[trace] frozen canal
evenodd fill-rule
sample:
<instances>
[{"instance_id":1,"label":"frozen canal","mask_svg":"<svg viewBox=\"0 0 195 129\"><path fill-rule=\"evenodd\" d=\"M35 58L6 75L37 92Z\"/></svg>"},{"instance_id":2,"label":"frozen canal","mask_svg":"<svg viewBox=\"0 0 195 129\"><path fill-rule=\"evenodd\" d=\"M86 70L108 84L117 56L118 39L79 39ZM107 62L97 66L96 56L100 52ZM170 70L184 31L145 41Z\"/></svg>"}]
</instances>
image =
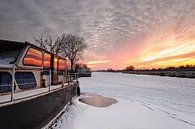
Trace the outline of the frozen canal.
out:
<instances>
[{"instance_id":1,"label":"frozen canal","mask_svg":"<svg viewBox=\"0 0 195 129\"><path fill-rule=\"evenodd\" d=\"M145 75L136 75L117 73L101 73L94 72L91 78L80 78L81 91L85 93L93 93L101 95L107 97L115 98L118 102L107 107L96 107L85 104L80 102L78 97L73 102L73 104L66 109L64 114L58 119L57 124L53 124L53 128L60 129L195 129L195 79L191 79L170 77L153 76ZM86 96L82 95L81 98Z\"/></svg>"}]
</instances>

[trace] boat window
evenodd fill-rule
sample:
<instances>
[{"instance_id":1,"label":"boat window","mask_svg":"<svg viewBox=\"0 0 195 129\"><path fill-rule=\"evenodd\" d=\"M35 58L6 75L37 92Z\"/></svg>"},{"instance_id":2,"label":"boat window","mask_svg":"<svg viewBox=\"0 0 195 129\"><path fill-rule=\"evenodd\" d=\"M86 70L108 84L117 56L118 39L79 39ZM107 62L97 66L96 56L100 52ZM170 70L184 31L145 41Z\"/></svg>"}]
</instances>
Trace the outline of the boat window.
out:
<instances>
[{"instance_id":1,"label":"boat window","mask_svg":"<svg viewBox=\"0 0 195 129\"><path fill-rule=\"evenodd\" d=\"M7 72L0 72L0 93L5 92L7 92L11 91L12 78L10 74Z\"/></svg>"},{"instance_id":2,"label":"boat window","mask_svg":"<svg viewBox=\"0 0 195 129\"><path fill-rule=\"evenodd\" d=\"M17 83L20 89L26 89L36 87L37 84L33 73L31 72L16 72L15 77Z\"/></svg>"},{"instance_id":3,"label":"boat window","mask_svg":"<svg viewBox=\"0 0 195 129\"><path fill-rule=\"evenodd\" d=\"M9 64L13 64L17 59L23 48L23 46L21 45L16 44L12 45L14 44L11 44L7 43L9 44L3 43L1 41L0 46L0 64L7 64L5 65Z\"/></svg>"},{"instance_id":4,"label":"boat window","mask_svg":"<svg viewBox=\"0 0 195 129\"><path fill-rule=\"evenodd\" d=\"M57 70L58 68L58 58L56 57L54 57L54 69Z\"/></svg>"},{"instance_id":5,"label":"boat window","mask_svg":"<svg viewBox=\"0 0 195 129\"><path fill-rule=\"evenodd\" d=\"M42 52L33 48L29 48L24 58L23 63L25 65L30 66L34 66L41 67L42 65Z\"/></svg>"},{"instance_id":6,"label":"boat window","mask_svg":"<svg viewBox=\"0 0 195 129\"><path fill-rule=\"evenodd\" d=\"M50 63L51 55L47 53L44 53L44 68L46 69L50 68Z\"/></svg>"},{"instance_id":7,"label":"boat window","mask_svg":"<svg viewBox=\"0 0 195 129\"><path fill-rule=\"evenodd\" d=\"M59 67L58 65L59 70L65 70L66 65L66 61L63 59L59 59Z\"/></svg>"}]
</instances>

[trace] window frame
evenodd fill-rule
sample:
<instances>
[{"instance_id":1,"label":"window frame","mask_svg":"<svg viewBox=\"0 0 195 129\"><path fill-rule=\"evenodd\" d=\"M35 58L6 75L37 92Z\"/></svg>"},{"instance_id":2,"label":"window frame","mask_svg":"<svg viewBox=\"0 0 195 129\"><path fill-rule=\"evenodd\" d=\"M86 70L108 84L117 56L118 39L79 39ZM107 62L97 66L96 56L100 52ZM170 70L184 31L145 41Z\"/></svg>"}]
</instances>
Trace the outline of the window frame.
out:
<instances>
[{"instance_id":1,"label":"window frame","mask_svg":"<svg viewBox=\"0 0 195 129\"><path fill-rule=\"evenodd\" d=\"M59 58L58 61L58 71L64 71L66 68L66 60L62 58ZM64 68L62 69L60 69L60 60L64 61Z\"/></svg>"},{"instance_id":2,"label":"window frame","mask_svg":"<svg viewBox=\"0 0 195 129\"><path fill-rule=\"evenodd\" d=\"M58 71L59 67L58 69L59 63L59 57L54 55L53 62L54 62L53 65L53 69L56 71ZM57 65L55 69L55 66L55 57L57 60Z\"/></svg>"},{"instance_id":3,"label":"window frame","mask_svg":"<svg viewBox=\"0 0 195 129\"><path fill-rule=\"evenodd\" d=\"M10 78L11 79L11 83L9 87L10 89L11 87L10 91L9 89L6 91L1 91L0 89L0 93L2 93L11 92L12 88L12 76L9 72L5 72L4 71L0 72L1 73L7 74ZM14 84L14 91L16 87L15 86ZM1 86L0 85L0 87L1 87Z\"/></svg>"},{"instance_id":4,"label":"window frame","mask_svg":"<svg viewBox=\"0 0 195 129\"><path fill-rule=\"evenodd\" d=\"M23 45L19 44L20 45L16 44L16 48L19 48L16 50L15 48L14 50L18 51L17 55L15 56L13 61L9 62L9 64L13 64L16 63L16 62L21 54L24 48L24 45L22 44ZM13 45L8 44L4 44L3 42L2 46L0 44L0 47L4 47L3 48L7 50L7 47L13 47ZM0 54L1 56L1 51Z\"/></svg>"},{"instance_id":5,"label":"window frame","mask_svg":"<svg viewBox=\"0 0 195 129\"><path fill-rule=\"evenodd\" d=\"M27 71L29 72L23 72L19 71L15 73L15 80L17 84L19 89L23 90L27 89L31 89L37 87L37 81L33 72ZM32 74L33 78L35 81L35 86L30 87L26 88L21 88L19 83L18 82L16 78L16 75L17 73L22 74L20 73L26 74L24 73L28 73Z\"/></svg>"},{"instance_id":6,"label":"window frame","mask_svg":"<svg viewBox=\"0 0 195 129\"><path fill-rule=\"evenodd\" d=\"M42 63L43 69L51 69L51 64L52 64L51 62L52 56L53 55L48 52L45 52L44 50L43 54L43 58L42 61L43 59ZM50 62L49 60L50 64L49 67L45 67L45 63L44 65L45 61L45 54L51 55L50 56Z\"/></svg>"},{"instance_id":7,"label":"window frame","mask_svg":"<svg viewBox=\"0 0 195 129\"><path fill-rule=\"evenodd\" d=\"M28 66L37 67L42 67L43 65L43 51L39 49L37 49L34 47L29 47L26 52L23 58L22 63L24 66ZM41 61L41 65L40 66L36 65L38 66L34 65L28 65L24 63L24 60L27 54L30 49L33 49L41 52L41 57L42 55Z\"/></svg>"}]
</instances>

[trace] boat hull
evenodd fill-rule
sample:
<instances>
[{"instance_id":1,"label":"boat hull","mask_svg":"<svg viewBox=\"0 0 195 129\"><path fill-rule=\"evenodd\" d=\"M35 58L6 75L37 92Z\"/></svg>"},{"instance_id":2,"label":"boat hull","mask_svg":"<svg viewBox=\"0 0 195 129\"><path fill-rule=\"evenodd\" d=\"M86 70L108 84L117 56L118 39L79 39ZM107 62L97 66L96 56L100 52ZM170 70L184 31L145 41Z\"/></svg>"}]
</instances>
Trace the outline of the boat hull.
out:
<instances>
[{"instance_id":1,"label":"boat hull","mask_svg":"<svg viewBox=\"0 0 195 129\"><path fill-rule=\"evenodd\" d=\"M7 105L8 106L0 107L0 128L5 129L39 129L45 125L51 120L63 109L65 105L69 103L72 98L72 97L76 95L76 90L77 84L73 86L65 87L49 93L29 100Z\"/></svg>"}]
</instances>

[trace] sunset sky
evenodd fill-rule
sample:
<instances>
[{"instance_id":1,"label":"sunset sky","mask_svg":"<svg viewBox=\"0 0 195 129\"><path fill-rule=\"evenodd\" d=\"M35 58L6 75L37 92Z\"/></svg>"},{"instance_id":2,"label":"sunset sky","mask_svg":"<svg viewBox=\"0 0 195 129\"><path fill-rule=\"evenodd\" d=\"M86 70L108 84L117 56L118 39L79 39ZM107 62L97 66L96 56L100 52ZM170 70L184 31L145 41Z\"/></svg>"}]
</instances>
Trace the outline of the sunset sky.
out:
<instances>
[{"instance_id":1,"label":"sunset sky","mask_svg":"<svg viewBox=\"0 0 195 129\"><path fill-rule=\"evenodd\" d=\"M84 53L82 62L86 63L93 69L105 69L109 68L120 69L124 68L128 65L133 65L137 68L154 68L170 66L176 66L190 64L195 64L195 0L55 0L0 0L0 39L6 39L20 41L26 41L33 42L33 36L38 36L41 32L45 32L49 33L55 37L64 33L71 33L83 37L88 45L87 49Z\"/></svg>"}]
</instances>

